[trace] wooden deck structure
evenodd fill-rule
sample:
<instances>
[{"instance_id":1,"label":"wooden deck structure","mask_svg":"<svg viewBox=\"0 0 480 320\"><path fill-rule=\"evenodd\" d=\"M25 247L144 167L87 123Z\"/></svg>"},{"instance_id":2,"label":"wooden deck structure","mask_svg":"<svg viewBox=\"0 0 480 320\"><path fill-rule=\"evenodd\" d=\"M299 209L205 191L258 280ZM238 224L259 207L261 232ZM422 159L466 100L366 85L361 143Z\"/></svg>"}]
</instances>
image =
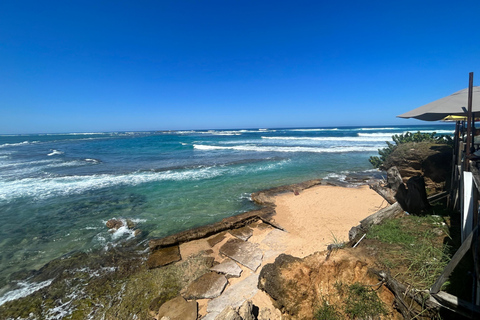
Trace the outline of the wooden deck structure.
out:
<instances>
[{"instance_id":1,"label":"wooden deck structure","mask_svg":"<svg viewBox=\"0 0 480 320\"><path fill-rule=\"evenodd\" d=\"M472 112L472 101L473 73L470 73L467 119L461 121L457 121L454 140L454 146L449 203L450 208L461 214L461 236L462 244L430 290L431 299L435 302L444 307L471 319L480 319L480 260L479 243L480 187L480 157L474 154L476 147L474 139L475 133L475 116ZM441 290L442 285L446 282L453 271L458 265L461 259L470 251L473 256L474 267L471 271L473 282L471 297L471 301L466 301Z\"/></svg>"}]
</instances>

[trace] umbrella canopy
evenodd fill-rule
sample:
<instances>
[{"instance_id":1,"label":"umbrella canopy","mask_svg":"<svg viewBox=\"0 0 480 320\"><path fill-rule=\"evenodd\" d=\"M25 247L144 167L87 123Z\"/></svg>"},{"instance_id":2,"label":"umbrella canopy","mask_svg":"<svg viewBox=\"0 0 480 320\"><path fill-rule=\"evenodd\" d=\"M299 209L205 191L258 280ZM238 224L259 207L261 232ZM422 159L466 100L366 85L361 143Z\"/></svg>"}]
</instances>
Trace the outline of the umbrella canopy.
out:
<instances>
[{"instance_id":1,"label":"umbrella canopy","mask_svg":"<svg viewBox=\"0 0 480 320\"><path fill-rule=\"evenodd\" d=\"M438 121L452 115L459 116L467 116L468 94L468 88L466 88L450 95L417 108L403 114L396 116L402 118L414 118L426 121ZM480 112L480 95L476 100L474 95L480 94L480 86L475 86L473 89L473 95L472 112L475 113Z\"/></svg>"}]
</instances>

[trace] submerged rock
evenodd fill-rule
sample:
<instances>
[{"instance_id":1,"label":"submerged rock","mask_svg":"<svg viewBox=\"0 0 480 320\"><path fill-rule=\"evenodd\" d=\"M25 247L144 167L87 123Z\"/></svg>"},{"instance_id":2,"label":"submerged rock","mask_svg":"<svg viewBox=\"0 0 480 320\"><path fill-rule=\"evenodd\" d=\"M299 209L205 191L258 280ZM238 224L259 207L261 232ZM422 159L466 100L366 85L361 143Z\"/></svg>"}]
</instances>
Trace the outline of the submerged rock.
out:
<instances>
[{"instance_id":1,"label":"submerged rock","mask_svg":"<svg viewBox=\"0 0 480 320\"><path fill-rule=\"evenodd\" d=\"M106 225L109 230L110 229L116 230L120 228L124 225L122 221L120 220L115 219L111 219L106 222Z\"/></svg>"}]
</instances>

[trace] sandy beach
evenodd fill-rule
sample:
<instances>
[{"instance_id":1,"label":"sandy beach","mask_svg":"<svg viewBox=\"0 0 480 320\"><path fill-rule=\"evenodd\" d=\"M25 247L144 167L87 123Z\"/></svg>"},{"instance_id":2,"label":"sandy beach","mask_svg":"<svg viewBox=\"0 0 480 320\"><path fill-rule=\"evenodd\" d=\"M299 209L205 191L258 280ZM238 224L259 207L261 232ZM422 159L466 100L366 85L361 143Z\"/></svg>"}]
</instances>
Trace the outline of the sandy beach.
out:
<instances>
[{"instance_id":1,"label":"sandy beach","mask_svg":"<svg viewBox=\"0 0 480 320\"><path fill-rule=\"evenodd\" d=\"M299 257L304 257L318 251L324 250L331 243L348 241L348 231L354 226L358 225L361 220L387 206L387 202L367 185L356 188L349 188L334 186L317 186L307 189L296 195L292 193L278 195L275 200L276 208L276 214L274 218L277 223L288 231L284 236L287 247L284 253Z\"/></svg>"},{"instance_id":2,"label":"sandy beach","mask_svg":"<svg viewBox=\"0 0 480 320\"><path fill-rule=\"evenodd\" d=\"M317 252L326 250L329 244L348 241L348 231L354 226L358 225L361 220L389 205L382 197L365 185L358 187L344 187L328 185L318 185L298 192L286 192L274 196L275 209L274 222L286 231L275 228L260 221L247 226L253 230L248 242L253 244L262 251L263 255L260 266L254 271L240 264L243 272L239 278L234 277L229 279L229 284L224 292L228 292L229 288L235 286L242 287L241 283L258 276L261 270L265 265L274 261L276 257L283 253L302 258ZM223 232L224 238L212 246L208 242L217 236L186 242L179 246L183 258L193 255L201 251L209 250L217 263L221 263L231 259L220 253L222 245L235 238L230 232ZM256 281L252 281L253 287L239 289L238 295L250 300L258 307L274 310L269 297L263 291L256 289ZM199 314L206 316L210 301L219 300L221 297L212 300L206 299L199 299ZM272 314L273 320L281 316ZM210 319L207 315L206 319Z\"/></svg>"}]
</instances>

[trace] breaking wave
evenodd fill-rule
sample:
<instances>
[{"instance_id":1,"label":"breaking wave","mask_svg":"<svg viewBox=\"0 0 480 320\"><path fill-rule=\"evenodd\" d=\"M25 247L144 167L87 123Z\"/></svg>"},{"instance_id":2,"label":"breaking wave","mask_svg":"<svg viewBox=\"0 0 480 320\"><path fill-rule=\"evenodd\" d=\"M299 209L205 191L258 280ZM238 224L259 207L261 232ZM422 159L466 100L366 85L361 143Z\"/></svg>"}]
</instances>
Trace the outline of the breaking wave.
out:
<instances>
[{"instance_id":1,"label":"breaking wave","mask_svg":"<svg viewBox=\"0 0 480 320\"><path fill-rule=\"evenodd\" d=\"M38 143L38 141L22 141L24 142L14 143L8 143L2 144L1 143L0 148L13 147L27 145L31 144Z\"/></svg>"},{"instance_id":2,"label":"breaking wave","mask_svg":"<svg viewBox=\"0 0 480 320\"><path fill-rule=\"evenodd\" d=\"M324 141L348 141L352 142L373 141L385 141L385 137L388 137L388 135L371 135L365 134L363 135L359 134L359 136L353 137L272 137L262 136L262 139L271 140L301 140Z\"/></svg>"},{"instance_id":3,"label":"breaking wave","mask_svg":"<svg viewBox=\"0 0 480 320\"><path fill-rule=\"evenodd\" d=\"M323 147L291 147L269 146L256 146L246 145L228 146L224 146L202 145L194 144L195 149L208 151L215 150L234 150L241 151L264 152L300 152L323 153L337 153L360 152L370 152L379 150L377 146L352 146L330 147L327 148Z\"/></svg>"},{"instance_id":4,"label":"breaking wave","mask_svg":"<svg viewBox=\"0 0 480 320\"><path fill-rule=\"evenodd\" d=\"M148 182L170 180L176 181L209 179L222 174L221 170L211 167L194 170L155 172L140 172L121 175L104 174L84 176L71 176L40 178L28 178L12 181L0 182L0 201L8 201L12 199L24 197L32 197L36 199L40 199L55 196L63 196L72 194L76 194L91 190L96 190L108 187L113 187L119 185L137 185Z\"/></svg>"}]
</instances>

